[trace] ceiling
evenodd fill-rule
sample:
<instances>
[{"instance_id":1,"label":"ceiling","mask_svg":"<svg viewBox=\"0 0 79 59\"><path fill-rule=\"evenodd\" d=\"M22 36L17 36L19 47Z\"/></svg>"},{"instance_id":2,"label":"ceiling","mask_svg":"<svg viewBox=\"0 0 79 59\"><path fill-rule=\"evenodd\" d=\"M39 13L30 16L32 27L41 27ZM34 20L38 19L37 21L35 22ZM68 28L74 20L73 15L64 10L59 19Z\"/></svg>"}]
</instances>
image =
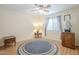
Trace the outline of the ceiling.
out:
<instances>
[{"instance_id":1,"label":"ceiling","mask_svg":"<svg viewBox=\"0 0 79 59\"><path fill-rule=\"evenodd\" d=\"M35 10L36 6L33 4L1 4L0 7L0 9L5 9L18 10L22 11L24 10L28 11L26 10L32 11L30 10ZM51 4L51 6L49 10L53 13L59 12L64 10L72 8L79 7L79 4Z\"/></svg>"}]
</instances>

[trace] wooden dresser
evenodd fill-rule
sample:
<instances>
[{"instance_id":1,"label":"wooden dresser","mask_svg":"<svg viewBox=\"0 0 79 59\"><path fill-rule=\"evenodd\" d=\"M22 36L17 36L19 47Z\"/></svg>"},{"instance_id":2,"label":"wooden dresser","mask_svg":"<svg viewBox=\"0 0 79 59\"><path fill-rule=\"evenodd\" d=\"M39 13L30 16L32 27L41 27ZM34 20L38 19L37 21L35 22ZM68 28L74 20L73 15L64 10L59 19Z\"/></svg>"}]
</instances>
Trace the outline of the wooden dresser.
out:
<instances>
[{"instance_id":1,"label":"wooden dresser","mask_svg":"<svg viewBox=\"0 0 79 59\"><path fill-rule=\"evenodd\" d=\"M62 32L61 34L62 44L65 48L66 47L74 49L75 47L75 33L67 32Z\"/></svg>"}]
</instances>

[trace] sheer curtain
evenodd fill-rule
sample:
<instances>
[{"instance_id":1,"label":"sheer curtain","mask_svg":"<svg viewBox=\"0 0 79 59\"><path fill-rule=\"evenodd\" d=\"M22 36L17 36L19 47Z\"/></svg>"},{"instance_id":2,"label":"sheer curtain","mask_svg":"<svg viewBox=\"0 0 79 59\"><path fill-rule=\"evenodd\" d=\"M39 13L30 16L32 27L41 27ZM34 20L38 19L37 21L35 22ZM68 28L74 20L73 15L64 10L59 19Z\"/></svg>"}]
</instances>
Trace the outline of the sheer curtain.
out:
<instances>
[{"instance_id":1,"label":"sheer curtain","mask_svg":"<svg viewBox=\"0 0 79 59\"><path fill-rule=\"evenodd\" d=\"M47 18L46 23L45 30L45 34L46 36L46 31L49 31L60 32L62 31L61 20L61 16L58 16L54 18Z\"/></svg>"}]
</instances>

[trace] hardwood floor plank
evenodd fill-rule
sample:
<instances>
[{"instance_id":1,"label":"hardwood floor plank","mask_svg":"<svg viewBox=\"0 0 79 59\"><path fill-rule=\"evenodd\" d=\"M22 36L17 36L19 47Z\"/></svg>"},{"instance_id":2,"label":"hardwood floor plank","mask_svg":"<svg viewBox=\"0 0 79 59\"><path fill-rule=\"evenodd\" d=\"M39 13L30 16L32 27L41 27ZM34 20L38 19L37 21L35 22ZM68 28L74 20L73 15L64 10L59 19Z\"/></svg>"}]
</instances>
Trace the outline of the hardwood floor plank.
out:
<instances>
[{"instance_id":1,"label":"hardwood floor plank","mask_svg":"<svg viewBox=\"0 0 79 59\"><path fill-rule=\"evenodd\" d=\"M56 44L58 47L58 51L59 55L79 55L79 47L77 47L74 49L67 48L61 45L61 42L53 40L47 40L49 41ZM25 41L22 41L20 42L18 42L15 47L7 48L8 49L3 49L3 47L0 47L0 55L16 55L16 52L18 51L16 51L19 45L23 42ZM26 42L30 41L29 42L31 41L29 40L28 40Z\"/></svg>"}]
</instances>

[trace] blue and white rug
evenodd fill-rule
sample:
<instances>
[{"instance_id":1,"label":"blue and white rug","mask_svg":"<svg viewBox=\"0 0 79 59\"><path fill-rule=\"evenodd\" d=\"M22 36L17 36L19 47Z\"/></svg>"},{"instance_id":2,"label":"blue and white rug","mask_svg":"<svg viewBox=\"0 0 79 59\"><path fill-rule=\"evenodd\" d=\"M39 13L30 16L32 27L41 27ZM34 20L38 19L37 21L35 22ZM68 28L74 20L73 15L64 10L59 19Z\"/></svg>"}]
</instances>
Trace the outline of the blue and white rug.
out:
<instances>
[{"instance_id":1,"label":"blue and white rug","mask_svg":"<svg viewBox=\"0 0 79 59\"><path fill-rule=\"evenodd\" d=\"M32 41L27 43L25 42L21 44L17 50L18 54L21 55L53 55L57 54L58 49L56 44L48 42L47 40L34 40L36 41Z\"/></svg>"}]
</instances>

